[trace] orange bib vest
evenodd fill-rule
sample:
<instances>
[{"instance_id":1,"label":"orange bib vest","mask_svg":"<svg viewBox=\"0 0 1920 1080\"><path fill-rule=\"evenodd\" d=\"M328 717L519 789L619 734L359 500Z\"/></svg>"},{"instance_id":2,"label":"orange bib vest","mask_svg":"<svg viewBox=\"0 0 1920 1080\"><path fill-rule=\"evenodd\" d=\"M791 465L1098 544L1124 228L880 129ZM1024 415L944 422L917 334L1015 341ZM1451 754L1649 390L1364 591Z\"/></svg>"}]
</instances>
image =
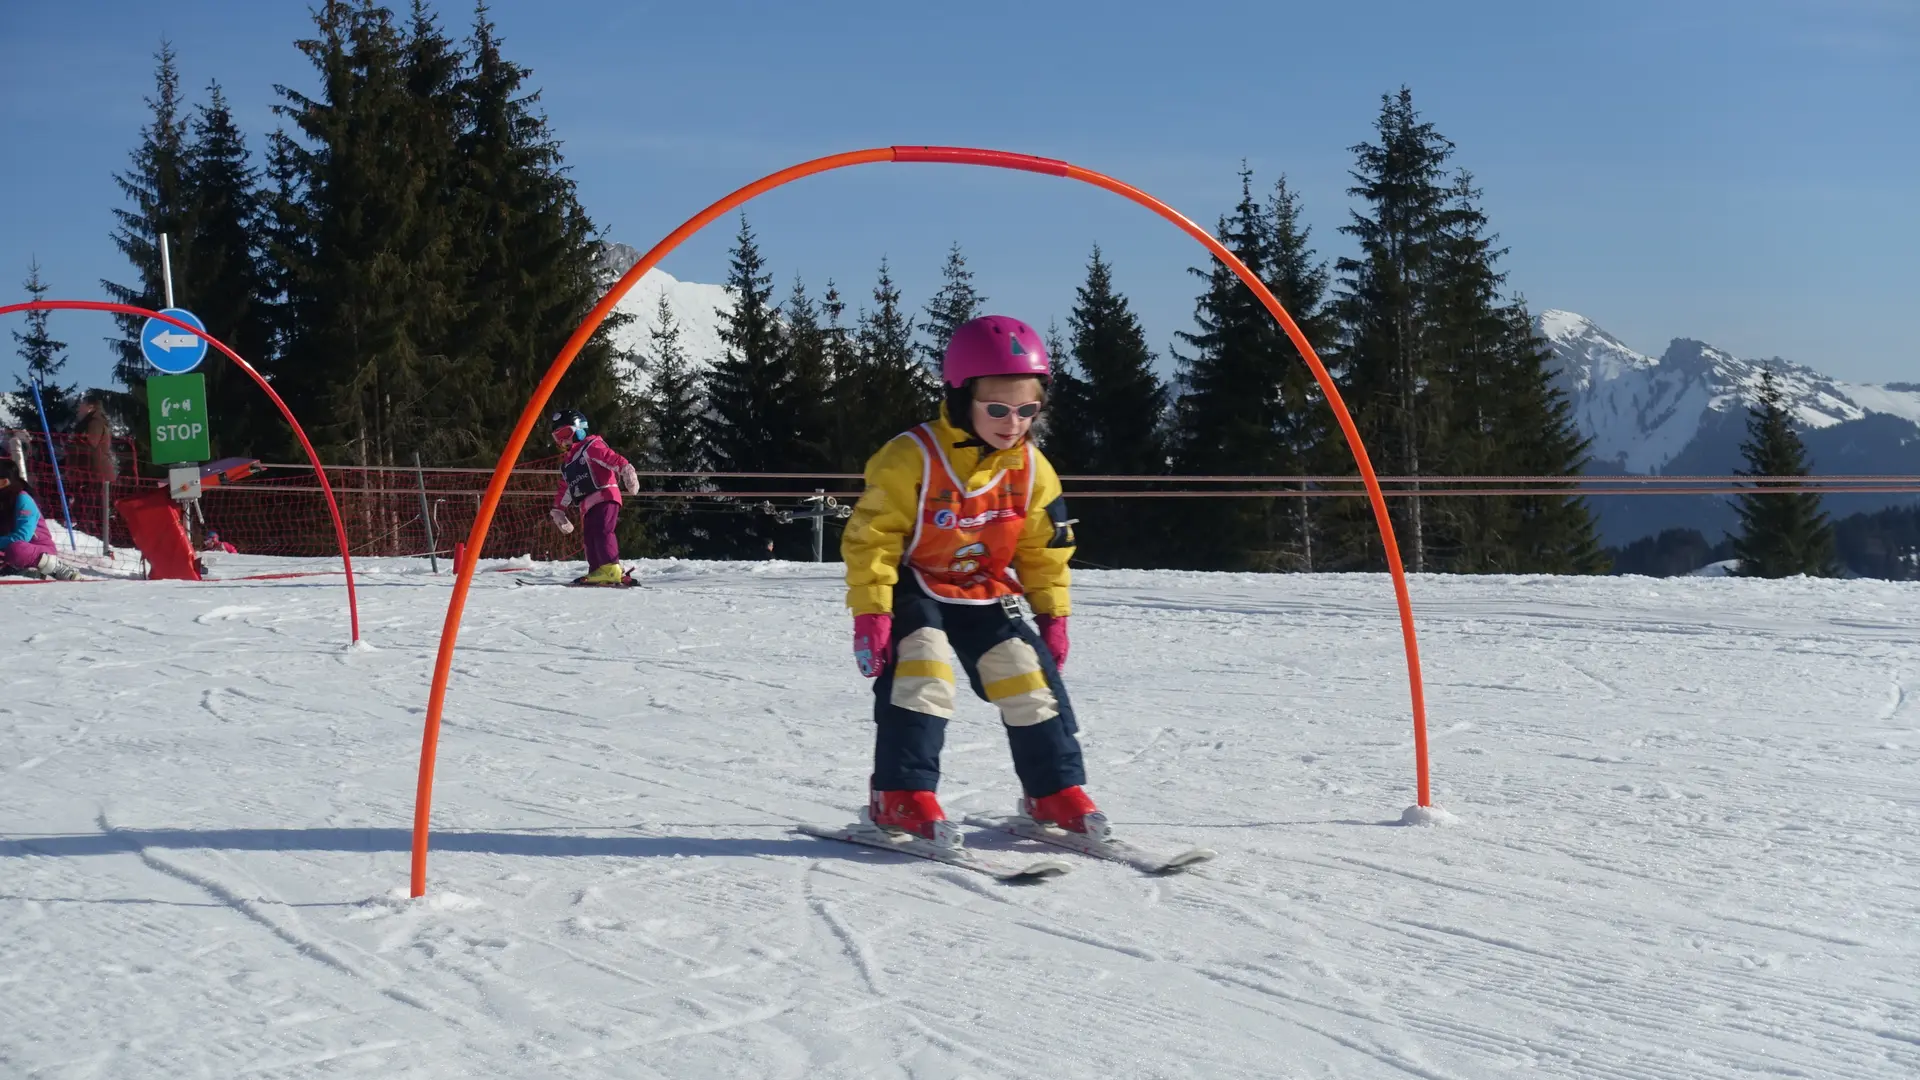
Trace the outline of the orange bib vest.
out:
<instances>
[{"instance_id":1,"label":"orange bib vest","mask_svg":"<svg viewBox=\"0 0 1920 1080\"><path fill-rule=\"evenodd\" d=\"M928 594L940 602L982 605L999 603L1002 598L1022 591L1010 567L1028 512L1035 470L1031 445L1025 445L1020 467L999 472L981 489L969 491L957 477L930 424L907 432L920 446L924 460L915 530L906 548L905 563Z\"/></svg>"}]
</instances>

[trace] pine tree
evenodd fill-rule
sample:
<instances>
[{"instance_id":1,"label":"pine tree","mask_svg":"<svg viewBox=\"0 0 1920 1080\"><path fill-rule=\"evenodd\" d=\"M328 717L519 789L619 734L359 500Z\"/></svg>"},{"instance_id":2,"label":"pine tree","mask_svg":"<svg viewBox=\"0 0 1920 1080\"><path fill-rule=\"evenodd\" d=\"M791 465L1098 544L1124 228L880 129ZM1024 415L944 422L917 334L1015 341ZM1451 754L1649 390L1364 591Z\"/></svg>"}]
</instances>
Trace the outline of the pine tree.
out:
<instances>
[{"instance_id":1,"label":"pine tree","mask_svg":"<svg viewBox=\"0 0 1920 1080\"><path fill-rule=\"evenodd\" d=\"M456 285L449 260L452 139L448 46L420 8L410 35L396 26L390 12L365 0L357 5L328 0L314 12L317 36L297 43L321 76L318 97L281 87L277 112L291 120L304 140L280 143L300 212L278 229L291 235L278 254L307 260L285 268L284 351L277 372L296 413L324 419L310 423L324 454L366 465L394 465L413 449L439 459L460 429L424 407L450 324Z\"/></svg>"},{"instance_id":2,"label":"pine tree","mask_svg":"<svg viewBox=\"0 0 1920 1080\"><path fill-rule=\"evenodd\" d=\"M1085 371L1077 362L1056 323L1051 323L1042 337L1053 369L1046 407L1035 425L1032 437L1042 446L1048 458L1062 475L1095 473L1090 464L1096 457L1096 433L1092 425L1093 391Z\"/></svg>"},{"instance_id":3,"label":"pine tree","mask_svg":"<svg viewBox=\"0 0 1920 1080\"><path fill-rule=\"evenodd\" d=\"M1405 87L1396 95L1384 95L1376 127L1379 144L1361 143L1351 148L1357 158L1349 193L1366 201L1366 212L1355 211L1342 231L1358 239L1361 257L1337 260L1341 291L1336 304L1343 329L1336 357L1341 370L1341 388L1375 464L1381 471L1419 477L1438 451L1439 383L1433 378L1432 289L1436 249L1448 224L1449 190L1441 181L1454 146L1420 118ZM1394 500L1394 519L1408 567L1417 572L1428 568L1426 501L1416 497ZM1370 521L1350 514L1340 543L1344 565L1375 567L1384 559Z\"/></svg>"},{"instance_id":4,"label":"pine tree","mask_svg":"<svg viewBox=\"0 0 1920 1080\"><path fill-rule=\"evenodd\" d=\"M1509 324L1498 293L1505 277L1493 265L1505 249L1496 250L1469 174L1456 173L1432 239L1419 334L1427 355L1426 415L1422 465L1432 475L1498 475L1507 470L1507 456L1522 434L1506 427L1507 395L1526 388L1506 386ZM1500 496L1459 496L1435 500L1422 515L1426 569L1456 572L1515 571L1513 546L1518 526L1511 501Z\"/></svg>"},{"instance_id":5,"label":"pine tree","mask_svg":"<svg viewBox=\"0 0 1920 1080\"><path fill-rule=\"evenodd\" d=\"M940 372L947 343L958 328L978 315L987 298L977 292L972 283L973 273L968 269L958 242L951 246L942 271L943 284L930 300L925 308L926 320L917 327L927 336L919 350L930 372Z\"/></svg>"},{"instance_id":6,"label":"pine tree","mask_svg":"<svg viewBox=\"0 0 1920 1080\"><path fill-rule=\"evenodd\" d=\"M833 458L836 424L833 412L834 359L826 327L821 323L822 312L809 295L798 274L785 309L786 346L790 382L784 398L792 448L785 471L816 472L835 471ZM784 558L803 560L812 558L812 528L788 526L776 530L776 552ZM792 490L810 492L825 486L819 479L795 483Z\"/></svg>"},{"instance_id":7,"label":"pine tree","mask_svg":"<svg viewBox=\"0 0 1920 1080\"><path fill-rule=\"evenodd\" d=\"M852 445L859 448L852 470L861 469L868 457L894 436L930 418L937 399L936 380L915 355L912 340L913 327L902 309L900 292L892 280L887 262L883 257L873 293L875 309L861 312L854 334L854 365L835 385L836 406L845 412Z\"/></svg>"},{"instance_id":8,"label":"pine tree","mask_svg":"<svg viewBox=\"0 0 1920 1080\"><path fill-rule=\"evenodd\" d=\"M1101 474L1150 475L1165 472L1167 460L1164 425L1169 391L1153 371L1154 356L1126 297L1114 289L1111 268L1096 245L1089 260L1086 280L1076 291L1076 303L1068 319L1070 364L1058 363L1049 412L1053 413L1046 451L1062 474ZM1163 521L1142 505L1129 505L1127 500L1094 498L1075 505L1081 550L1090 562L1111 566L1148 566L1160 552Z\"/></svg>"},{"instance_id":9,"label":"pine tree","mask_svg":"<svg viewBox=\"0 0 1920 1080\"><path fill-rule=\"evenodd\" d=\"M680 330L664 292L659 298L647 353L647 368L651 376L647 393L643 397L639 408L647 435L643 460L648 470L699 473L707 467L701 419L705 411L698 373L692 367L680 343ZM692 499L664 499L647 504L657 523L653 531L660 555L683 556L703 550L710 534ZM702 490L706 483L701 477L661 477L659 486L665 491L690 492Z\"/></svg>"},{"instance_id":10,"label":"pine tree","mask_svg":"<svg viewBox=\"0 0 1920 1080\"><path fill-rule=\"evenodd\" d=\"M860 388L858 352L852 329L844 325L846 302L830 278L819 307L821 321L822 347L828 379L824 409L827 425L826 467L829 471L846 472L860 471L875 448L864 443L864 425L860 423L862 404L858 397Z\"/></svg>"},{"instance_id":11,"label":"pine tree","mask_svg":"<svg viewBox=\"0 0 1920 1080\"><path fill-rule=\"evenodd\" d=\"M42 419L53 431L66 432L72 427L78 402L78 387L58 382L59 374L66 364L67 343L52 339L49 329L50 311L42 309L26 312L27 333L10 330L25 368L24 374L17 375L12 411L19 417L35 417L36 424ZM43 299L49 290L41 275L37 259L30 259L28 275L23 284L31 301ZM39 400L45 417L36 416L34 388L38 384Z\"/></svg>"},{"instance_id":12,"label":"pine tree","mask_svg":"<svg viewBox=\"0 0 1920 1080\"><path fill-rule=\"evenodd\" d=\"M1285 474L1297 471L1300 453L1288 440L1289 421L1280 391L1290 365L1298 363L1292 344L1259 299L1222 263L1214 259L1209 267L1191 270L1207 284L1195 306L1196 331L1177 335L1196 351L1190 356L1174 353L1179 363L1173 454L1177 474ZM1176 557L1189 566L1207 569L1281 569L1291 564L1290 516L1260 500L1194 500L1178 515ZM1264 283L1272 276L1273 225L1252 190L1251 173L1243 167L1241 197L1232 214L1220 220L1217 233L1222 243Z\"/></svg>"},{"instance_id":13,"label":"pine tree","mask_svg":"<svg viewBox=\"0 0 1920 1080\"><path fill-rule=\"evenodd\" d=\"M1736 505L1742 533L1733 540L1742 576L1776 578L1797 575L1828 577L1837 575L1833 527L1822 509L1819 493L1767 493L1768 481L1760 480L1753 493L1740 495ZM1757 401L1749 410L1748 438L1741 448L1747 467L1741 475L1762 478L1806 477L1811 473L1803 442L1793 427L1772 367L1763 370Z\"/></svg>"},{"instance_id":14,"label":"pine tree","mask_svg":"<svg viewBox=\"0 0 1920 1080\"><path fill-rule=\"evenodd\" d=\"M785 397L789 418L787 422L794 449L786 471L828 471L832 464L831 450L833 422L830 415L834 360L826 328L821 322L822 312L809 295L801 278L797 274L785 310L785 332L786 366L791 380Z\"/></svg>"},{"instance_id":15,"label":"pine tree","mask_svg":"<svg viewBox=\"0 0 1920 1080\"><path fill-rule=\"evenodd\" d=\"M1499 474L1578 477L1585 469L1590 441L1579 435L1569 400L1552 382L1557 362L1548 343L1537 335L1523 299L1517 299L1500 310L1505 323L1499 356L1501 362L1496 394L1500 450ZM1504 498L1511 530L1500 572L1567 574L1608 573L1611 561L1600 546L1593 512L1583 497L1541 489L1532 494Z\"/></svg>"},{"instance_id":16,"label":"pine tree","mask_svg":"<svg viewBox=\"0 0 1920 1080\"><path fill-rule=\"evenodd\" d=\"M207 103L196 106L183 176L190 219L178 245L175 272L177 301L201 318L208 332L260 370L273 371L275 339L269 277L259 238L264 216L264 195L243 136L235 123L221 86L210 84ZM249 376L212 352L203 366L216 456L235 454L263 456L295 448L289 430Z\"/></svg>"},{"instance_id":17,"label":"pine tree","mask_svg":"<svg viewBox=\"0 0 1920 1080\"><path fill-rule=\"evenodd\" d=\"M1056 452L1065 454L1068 460L1073 460L1076 453L1085 456L1073 444L1076 440L1075 433L1061 431L1056 423L1057 408L1063 390L1068 397L1084 396L1084 379L1074 364L1064 336L1056 319L1051 319L1041 337L1052 369L1052 385L1048 395L1049 407L1039 415L1030 431L1030 436L1048 455L1050 461L1055 460Z\"/></svg>"},{"instance_id":18,"label":"pine tree","mask_svg":"<svg viewBox=\"0 0 1920 1080\"><path fill-rule=\"evenodd\" d=\"M730 270L726 287L735 304L722 313L721 337L727 352L707 373L706 389L709 411L703 422L708 454L716 472L790 472L794 452L785 397L791 381L783 332L771 295L771 278L744 213L731 254ZM774 538L772 521L757 514L743 514L716 532L717 552L730 557L759 557ZM715 483L720 490L748 490L766 482L724 478Z\"/></svg>"},{"instance_id":19,"label":"pine tree","mask_svg":"<svg viewBox=\"0 0 1920 1080\"><path fill-rule=\"evenodd\" d=\"M272 355L256 366L270 372L282 397L302 398L297 387L318 382L321 373L299 371L284 363L290 339L297 327L293 298L302 295L306 285L304 277L319 260L313 249L316 233L311 206L306 199L299 145L283 128L268 133L264 177L260 188L262 215L258 228L267 312L276 343Z\"/></svg>"},{"instance_id":20,"label":"pine tree","mask_svg":"<svg viewBox=\"0 0 1920 1080\"><path fill-rule=\"evenodd\" d=\"M132 285L101 281L106 293L116 302L157 310L165 305L160 236L166 233L171 243L184 233L190 210L186 178L189 123L181 96L176 52L164 39L156 53L155 95L144 99L151 115L131 156L131 168L113 178L131 208L114 208L117 224L110 237L132 266L136 277ZM139 439L148 429L144 388L149 368L140 346L143 317L115 315L120 336L109 340L115 353L114 378L128 391L115 404L115 412L126 418Z\"/></svg>"},{"instance_id":21,"label":"pine tree","mask_svg":"<svg viewBox=\"0 0 1920 1080\"><path fill-rule=\"evenodd\" d=\"M1311 228L1303 223L1298 197L1282 174L1269 195L1266 207L1266 271L1262 279L1318 353L1337 338L1337 323L1327 306L1328 269L1311 245ZM1280 348L1276 436L1288 452L1285 469L1301 474L1333 474L1354 472L1353 459L1312 370L1289 339ZM1259 507L1262 528L1280 566L1309 573L1320 568L1317 561L1326 527L1319 499L1304 497L1270 501ZM1299 489L1306 492L1310 485L1303 481Z\"/></svg>"},{"instance_id":22,"label":"pine tree","mask_svg":"<svg viewBox=\"0 0 1920 1080\"><path fill-rule=\"evenodd\" d=\"M452 349L454 368L489 370L492 395L478 400L442 399L441 409L473 412L482 455L497 454L497 440L604 287L594 274L598 249L593 225L578 201L576 187L566 174L559 143L538 107L539 93L524 88L531 72L507 59L484 2L477 5L466 48L467 62L456 84L460 134L456 144L457 218L451 261L463 275L464 310L458 318ZM611 333L627 316L610 317L576 357L556 395L591 416L596 430L617 444L641 437L633 402L621 384Z\"/></svg>"}]
</instances>

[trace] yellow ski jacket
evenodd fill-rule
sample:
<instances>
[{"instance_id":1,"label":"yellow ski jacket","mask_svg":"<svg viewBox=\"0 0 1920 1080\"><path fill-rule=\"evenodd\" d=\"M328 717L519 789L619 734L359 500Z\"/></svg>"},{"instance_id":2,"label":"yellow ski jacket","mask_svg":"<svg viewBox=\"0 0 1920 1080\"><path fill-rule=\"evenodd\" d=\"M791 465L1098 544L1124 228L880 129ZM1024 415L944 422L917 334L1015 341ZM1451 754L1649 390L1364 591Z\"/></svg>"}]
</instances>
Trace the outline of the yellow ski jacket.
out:
<instances>
[{"instance_id":1,"label":"yellow ski jacket","mask_svg":"<svg viewBox=\"0 0 1920 1080\"><path fill-rule=\"evenodd\" d=\"M848 586L846 602L854 615L890 612L906 543L913 532L920 505L923 452L918 441L904 433L891 440L869 459L864 472L865 488L844 531L841 548ZM1052 465L1035 446L1033 486L1026 521L1010 564L1035 614L1062 617L1069 615L1070 562L1074 546L1053 546L1056 528L1046 509L1062 496L1062 485ZM945 407L931 425L938 445L944 447L954 473L971 488L985 486L999 470L1020 467L1026 444L1002 451L976 445L959 447L970 436L949 422Z\"/></svg>"}]
</instances>

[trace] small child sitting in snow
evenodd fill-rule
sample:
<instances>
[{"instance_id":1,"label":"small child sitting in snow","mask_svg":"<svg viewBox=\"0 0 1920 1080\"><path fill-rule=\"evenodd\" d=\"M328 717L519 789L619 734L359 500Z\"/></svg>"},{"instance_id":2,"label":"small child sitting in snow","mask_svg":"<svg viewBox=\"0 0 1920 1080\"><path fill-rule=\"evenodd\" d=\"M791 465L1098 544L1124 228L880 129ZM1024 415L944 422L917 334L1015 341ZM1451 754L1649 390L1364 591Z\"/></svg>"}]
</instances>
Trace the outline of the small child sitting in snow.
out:
<instances>
[{"instance_id":1,"label":"small child sitting in snow","mask_svg":"<svg viewBox=\"0 0 1920 1080\"><path fill-rule=\"evenodd\" d=\"M77 578L77 572L57 557L55 543L38 505L25 481L20 479L10 461L0 461L0 527L10 526L10 530L0 542L0 553L6 573L69 580Z\"/></svg>"}]
</instances>

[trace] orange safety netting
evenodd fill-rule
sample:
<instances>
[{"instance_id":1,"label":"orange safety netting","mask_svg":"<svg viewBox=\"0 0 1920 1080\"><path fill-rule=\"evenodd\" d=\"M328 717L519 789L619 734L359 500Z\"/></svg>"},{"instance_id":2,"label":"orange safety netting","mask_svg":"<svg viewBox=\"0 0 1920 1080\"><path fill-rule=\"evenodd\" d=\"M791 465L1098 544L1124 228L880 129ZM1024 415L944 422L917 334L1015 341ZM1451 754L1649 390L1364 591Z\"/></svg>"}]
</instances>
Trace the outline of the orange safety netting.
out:
<instances>
[{"instance_id":1,"label":"orange safety netting","mask_svg":"<svg viewBox=\"0 0 1920 1080\"><path fill-rule=\"evenodd\" d=\"M328 479L340 507L353 556L450 556L455 544L466 538L490 475L488 470L328 466ZM270 465L242 482L206 492L199 507L206 526L242 554L322 557L337 551L323 494L310 467ZM499 513L501 528L489 537L482 558L531 557L542 560L576 560L584 557L579 533L561 535L547 516L557 484L557 469L536 462L514 473Z\"/></svg>"},{"instance_id":2,"label":"orange safety netting","mask_svg":"<svg viewBox=\"0 0 1920 1080\"><path fill-rule=\"evenodd\" d=\"M340 505L352 555L422 557L431 553L447 556L468 534L491 470L424 468L367 468L329 465L326 472ZM22 428L0 433L0 451L20 460L50 529L64 550L69 514L81 555L99 554L89 539L107 538L110 547L131 548L134 540L118 513L107 511L103 493L114 499L165 485L165 467L141 464L132 439L115 436L110 458L97 452L81 434L54 433L51 446L58 457L58 481L46 434ZM207 490L187 516L195 542L204 545L209 532L244 554L302 557L334 557L339 549L321 486L307 465L269 465L244 480ZM556 457L515 471L482 557L503 558L529 555L539 560L578 560L584 556L580 534L562 535L547 517L558 479ZM434 542L429 544L429 514Z\"/></svg>"},{"instance_id":3,"label":"orange safety netting","mask_svg":"<svg viewBox=\"0 0 1920 1080\"><path fill-rule=\"evenodd\" d=\"M49 439L43 432L22 428L8 429L0 439L5 455L23 464L23 470L43 516L64 552L67 547L66 529L70 523L75 533L123 547L132 545L128 529L107 511L104 494L117 499L138 487L151 487L160 481L139 478L135 467L136 455L131 439L115 436L105 452L93 448L82 434L55 433L51 437L53 453L49 454ZM86 540L80 538L76 551L85 554L99 554L96 544L91 551ZM55 473L55 454L58 460L58 478ZM103 517L112 523L103 527Z\"/></svg>"}]
</instances>

